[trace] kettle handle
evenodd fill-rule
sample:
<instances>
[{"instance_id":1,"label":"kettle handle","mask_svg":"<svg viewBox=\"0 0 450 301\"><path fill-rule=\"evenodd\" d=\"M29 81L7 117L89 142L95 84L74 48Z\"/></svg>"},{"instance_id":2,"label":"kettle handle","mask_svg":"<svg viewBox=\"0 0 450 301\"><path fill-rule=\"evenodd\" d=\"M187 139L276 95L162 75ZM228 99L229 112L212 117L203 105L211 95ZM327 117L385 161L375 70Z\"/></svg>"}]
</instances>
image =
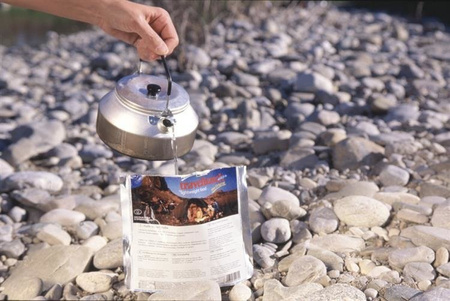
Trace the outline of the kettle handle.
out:
<instances>
[{"instance_id":1,"label":"kettle handle","mask_svg":"<svg viewBox=\"0 0 450 301\"><path fill-rule=\"evenodd\" d=\"M161 59L166 73L166 77L168 81L167 91L167 95L171 95L172 85L172 78L166 62L165 56L161 56ZM142 66L143 60L141 59L139 59L138 67L137 69L137 73L140 74L142 73Z\"/></svg>"}]
</instances>

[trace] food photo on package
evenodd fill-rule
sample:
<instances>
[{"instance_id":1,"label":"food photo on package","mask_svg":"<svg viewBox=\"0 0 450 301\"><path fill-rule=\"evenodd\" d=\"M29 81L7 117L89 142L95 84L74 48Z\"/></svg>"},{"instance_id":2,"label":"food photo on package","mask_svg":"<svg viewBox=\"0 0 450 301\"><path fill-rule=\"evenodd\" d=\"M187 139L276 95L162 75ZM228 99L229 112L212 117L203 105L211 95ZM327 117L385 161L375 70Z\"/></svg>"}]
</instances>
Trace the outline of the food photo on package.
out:
<instances>
[{"instance_id":1,"label":"food photo on package","mask_svg":"<svg viewBox=\"0 0 450 301\"><path fill-rule=\"evenodd\" d=\"M253 272L252 244L248 208L248 201L245 166L223 168L177 176L139 175L127 175L121 187L121 199L124 241L124 257L125 281L130 290L152 292L173 287L178 283L201 280L214 280L221 286L230 286L250 278Z\"/></svg>"}]
</instances>

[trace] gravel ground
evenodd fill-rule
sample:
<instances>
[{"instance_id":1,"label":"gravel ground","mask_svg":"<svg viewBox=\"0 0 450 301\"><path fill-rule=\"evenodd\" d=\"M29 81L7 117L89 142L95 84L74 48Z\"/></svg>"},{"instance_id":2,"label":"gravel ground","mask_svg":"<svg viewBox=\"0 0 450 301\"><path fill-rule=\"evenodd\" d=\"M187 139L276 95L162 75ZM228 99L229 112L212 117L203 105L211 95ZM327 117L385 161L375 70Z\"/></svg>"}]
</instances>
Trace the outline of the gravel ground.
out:
<instances>
[{"instance_id":1,"label":"gravel ground","mask_svg":"<svg viewBox=\"0 0 450 301\"><path fill-rule=\"evenodd\" d=\"M112 151L99 140L95 130L98 101L114 86L117 79L132 72L137 64L135 50L96 31L88 31L68 36L49 35L48 41L38 48L0 48L0 202L0 278L3 298L37 300L154 300L167 299L190 300L387 300L450 300L450 163L448 153L450 145L450 109L448 84L450 79L450 36L443 24L436 22L413 23L405 19L383 13L341 10L311 4L308 8L273 8L248 19L224 19L213 28L205 48L183 44L188 71L173 74L174 81L185 87L200 118L200 126L193 149L179 160L180 174L224 166L247 165L255 271L252 278L233 287L220 289L216 283L207 281L190 283L176 291L164 291L153 294L129 292L123 280L120 203L118 192L121 175L131 173L173 174L173 162L149 162L126 157ZM161 64L153 63L146 66L149 74L165 74ZM171 68L175 71L177 62L169 57Z\"/></svg>"}]
</instances>

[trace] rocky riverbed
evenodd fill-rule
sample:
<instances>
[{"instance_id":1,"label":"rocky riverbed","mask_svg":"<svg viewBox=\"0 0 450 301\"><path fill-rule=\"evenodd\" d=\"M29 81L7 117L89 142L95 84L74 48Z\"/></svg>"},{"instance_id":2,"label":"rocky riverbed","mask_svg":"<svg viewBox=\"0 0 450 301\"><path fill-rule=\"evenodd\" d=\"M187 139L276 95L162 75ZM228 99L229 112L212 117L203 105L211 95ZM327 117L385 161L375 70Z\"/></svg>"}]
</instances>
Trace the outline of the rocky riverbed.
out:
<instances>
[{"instance_id":1,"label":"rocky riverbed","mask_svg":"<svg viewBox=\"0 0 450 301\"><path fill-rule=\"evenodd\" d=\"M199 131L192 151L178 160L181 173L233 165L247 165L255 271L252 278L233 287L220 289L215 282L190 283L176 291L164 291L153 294L129 292L123 280L120 203L118 192L121 175L129 173L173 174L173 162L149 162L126 157L112 151L99 140L95 128L98 100L114 86L117 79L132 72L137 64L135 50L97 31L88 31L65 37L50 33L48 42L38 48L0 48L0 192L0 279L3 298L35 300L168 300L342 300L450 300L450 163L448 153L450 145L450 109L448 84L450 79L450 35L440 22L415 23L383 13L341 10L312 4L308 7L271 8L250 19L225 19L212 28L206 48L183 44L188 71L174 74L174 80L188 89L192 104L200 117ZM159 63L146 65L148 73L162 75L164 70ZM177 62L169 57L170 67L175 71Z\"/></svg>"}]
</instances>

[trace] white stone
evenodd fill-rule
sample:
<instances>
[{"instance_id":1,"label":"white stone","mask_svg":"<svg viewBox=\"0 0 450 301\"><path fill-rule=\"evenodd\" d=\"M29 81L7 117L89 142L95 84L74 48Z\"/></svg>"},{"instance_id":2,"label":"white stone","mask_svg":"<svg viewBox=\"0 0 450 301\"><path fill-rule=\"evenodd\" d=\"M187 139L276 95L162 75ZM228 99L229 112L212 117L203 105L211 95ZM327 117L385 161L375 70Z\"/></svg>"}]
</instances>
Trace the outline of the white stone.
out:
<instances>
[{"instance_id":1,"label":"white stone","mask_svg":"<svg viewBox=\"0 0 450 301\"><path fill-rule=\"evenodd\" d=\"M264 292L263 301L269 301L290 300L288 299L297 300L302 300L312 293L322 290L322 285L315 283L307 283L296 286L290 287L284 287L278 280L274 279L269 279L264 284Z\"/></svg>"},{"instance_id":2,"label":"white stone","mask_svg":"<svg viewBox=\"0 0 450 301\"><path fill-rule=\"evenodd\" d=\"M326 267L324 263L316 258L311 256L306 255L299 258L292 263L287 273L285 280L285 284L290 287L300 285L300 284L317 282L324 276L326 276Z\"/></svg>"},{"instance_id":3,"label":"white stone","mask_svg":"<svg viewBox=\"0 0 450 301\"><path fill-rule=\"evenodd\" d=\"M78 224L77 223L76 230L76 234L79 239L87 239L92 236L97 234L99 229L98 225L95 222L91 221L85 221Z\"/></svg>"},{"instance_id":4,"label":"white stone","mask_svg":"<svg viewBox=\"0 0 450 301\"><path fill-rule=\"evenodd\" d=\"M372 198L361 196L348 196L336 201L334 206L334 210L340 221L341 221L350 226L367 227L381 226L386 222L390 215L390 212L384 204Z\"/></svg>"},{"instance_id":5,"label":"white stone","mask_svg":"<svg viewBox=\"0 0 450 301\"><path fill-rule=\"evenodd\" d=\"M288 201L291 205L293 207L299 207L300 205L299 199L293 194L290 192L286 190L277 187L269 186L264 189L260 197L257 201L260 205L264 205L267 201L268 202L272 204L278 201L283 200Z\"/></svg>"},{"instance_id":6,"label":"white stone","mask_svg":"<svg viewBox=\"0 0 450 301\"><path fill-rule=\"evenodd\" d=\"M401 192L378 192L373 195L373 198L387 204L392 205L395 203L400 202L410 204L415 204L419 203L420 199L420 198L412 194Z\"/></svg>"},{"instance_id":7,"label":"white stone","mask_svg":"<svg viewBox=\"0 0 450 301\"><path fill-rule=\"evenodd\" d=\"M272 218L262 224L261 230L261 234L264 240L268 242L279 243L283 243L289 240L291 236L290 224L288 220L283 218Z\"/></svg>"},{"instance_id":8,"label":"white stone","mask_svg":"<svg viewBox=\"0 0 450 301\"><path fill-rule=\"evenodd\" d=\"M365 244L364 240L358 237L340 234L327 234L329 235L315 237L311 240L311 244L316 246L333 252L340 253L345 253L358 252L365 248Z\"/></svg>"},{"instance_id":9,"label":"white stone","mask_svg":"<svg viewBox=\"0 0 450 301\"><path fill-rule=\"evenodd\" d=\"M41 222L54 223L60 224L62 226L68 226L75 225L85 220L86 216L82 213L66 209L54 209L44 214L40 219Z\"/></svg>"},{"instance_id":10,"label":"white stone","mask_svg":"<svg viewBox=\"0 0 450 301\"><path fill-rule=\"evenodd\" d=\"M358 289L350 285L339 283L338 284L334 284L323 289L324 290L317 291L306 296L302 301L333 301L342 300L348 301L346 300L357 301L366 301L366 297L364 293Z\"/></svg>"},{"instance_id":11,"label":"white stone","mask_svg":"<svg viewBox=\"0 0 450 301\"><path fill-rule=\"evenodd\" d=\"M434 251L430 248L425 246L420 246L415 248L408 248L395 250L389 254L389 264L394 268L399 270L403 269L406 264L412 262L422 262L431 263L435 260L435 255Z\"/></svg>"},{"instance_id":12,"label":"white stone","mask_svg":"<svg viewBox=\"0 0 450 301\"><path fill-rule=\"evenodd\" d=\"M222 299L221 292L219 285L215 281L207 280L202 281L195 281L173 285L173 287L168 289L163 289L159 290L153 294L148 298L148 301L159 300L175 300L179 301L192 300L192 301L197 300L213 301Z\"/></svg>"},{"instance_id":13,"label":"white stone","mask_svg":"<svg viewBox=\"0 0 450 301\"><path fill-rule=\"evenodd\" d=\"M114 279L111 275L106 273L100 272L89 272L87 273L83 273L79 275L76 279L76 284L81 288L86 291L90 293L96 293L108 291L112 286Z\"/></svg>"},{"instance_id":14,"label":"white stone","mask_svg":"<svg viewBox=\"0 0 450 301\"><path fill-rule=\"evenodd\" d=\"M442 247L440 247L440 248L436 250L435 258L435 262L433 263L434 267L438 267L444 264L448 263L449 259L449 252L446 248Z\"/></svg>"},{"instance_id":15,"label":"white stone","mask_svg":"<svg viewBox=\"0 0 450 301\"><path fill-rule=\"evenodd\" d=\"M242 283L238 283L232 288L228 296L230 301L243 301L252 300L253 294L250 288L246 285Z\"/></svg>"},{"instance_id":16,"label":"white stone","mask_svg":"<svg viewBox=\"0 0 450 301\"><path fill-rule=\"evenodd\" d=\"M65 231L59 227L53 224L48 224L44 226L43 226L37 234L36 237L42 241L46 242L51 245L70 245L71 239L70 235Z\"/></svg>"},{"instance_id":17,"label":"white stone","mask_svg":"<svg viewBox=\"0 0 450 301\"><path fill-rule=\"evenodd\" d=\"M90 237L83 242L82 245L88 248L94 252L92 253L95 253L104 247L108 243L107 239L101 236L97 235Z\"/></svg>"},{"instance_id":18,"label":"white stone","mask_svg":"<svg viewBox=\"0 0 450 301\"><path fill-rule=\"evenodd\" d=\"M399 167L394 165L387 165L381 172L379 176L379 178L383 186L392 186L396 185L399 186L404 186L408 183L409 179L410 176L408 172L402 168Z\"/></svg>"}]
</instances>

